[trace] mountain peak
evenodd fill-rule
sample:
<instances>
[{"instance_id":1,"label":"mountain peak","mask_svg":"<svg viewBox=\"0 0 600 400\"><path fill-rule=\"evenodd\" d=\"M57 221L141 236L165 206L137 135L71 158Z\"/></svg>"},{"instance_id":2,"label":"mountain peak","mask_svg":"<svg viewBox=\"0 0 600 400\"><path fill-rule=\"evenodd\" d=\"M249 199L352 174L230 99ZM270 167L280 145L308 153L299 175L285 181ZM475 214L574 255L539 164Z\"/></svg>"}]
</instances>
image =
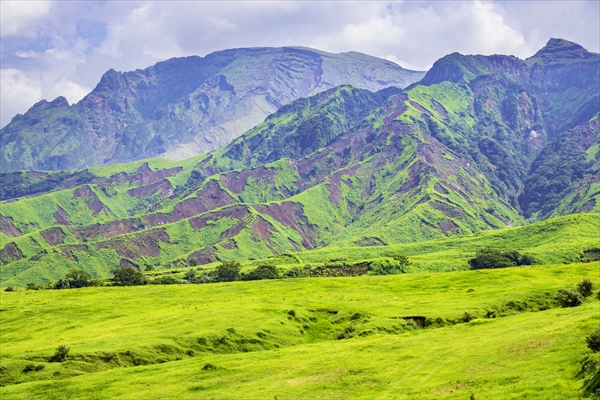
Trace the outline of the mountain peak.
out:
<instances>
[{"instance_id":1,"label":"mountain peak","mask_svg":"<svg viewBox=\"0 0 600 400\"><path fill-rule=\"evenodd\" d=\"M539 50L535 55L527 59L528 63L535 61L541 61L546 62L583 59L592 57L597 58L597 56L589 52L579 44L558 38L551 38L544 47Z\"/></svg>"}]
</instances>

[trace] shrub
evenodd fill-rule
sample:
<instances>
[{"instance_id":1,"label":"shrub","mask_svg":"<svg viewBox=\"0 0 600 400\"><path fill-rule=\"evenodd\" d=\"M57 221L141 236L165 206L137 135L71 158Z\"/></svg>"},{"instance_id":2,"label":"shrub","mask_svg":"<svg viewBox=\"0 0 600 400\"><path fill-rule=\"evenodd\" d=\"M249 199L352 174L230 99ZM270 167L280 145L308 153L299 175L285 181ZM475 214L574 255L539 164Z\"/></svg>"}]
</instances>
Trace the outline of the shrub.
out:
<instances>
[{"instance_id":1,"label":"shrub","mask_svg":"<svg viewBox=\"0 0 600 400\"><path fill-rule=\"evenodd\" d=\"M31 372L36 370L36 368L35 364L30 364L32 363L28 364L27 364L23 370L24 374L25 373Z\"/></svg>"},{"instance_id":2,"label":"shrub","mask_svg":"<svg viewBox=\"0 0 600 400\"><path fill-rule=\"evenodd\" d=\"M12 292L17 290L12 286L8 286L3 290L6 292Z\"/></svg>"},{"instance_id":3,"label":"shrub","mask_svg":"<svg viewBox=\"0 0 600 400\"><path fill-rule=\"evenodd\" d=\"M196 271L192 269L187 270L184 276L184 279L188 281L193 281L196 277Z\"/></svg>"},{"instance_id":4,"label":"shrub","mask_svg":"<svg viewBox=\"0 0 600 400\"><path fill-rule=\"evenodd\" d=\"M151 284L163 284L161 285L177 284L181 282L176 278L171 275L166 275L164 276L158 277L150 281Z\"/></svg>"},{"instance_id":5,"label":"shrub","mask_svg":"<svg viewBox=\"0 0 600 400\"><path fill-rule=\"evenodd\" d=\"M242 278L245 280L254 280L271 279L275 279L280 278L276 267L272 265L261 265L251 271Z\"/></svg>"},{"instance_id":6,"label":"shrub","mask_svg":"<svg viewBox=\"0 0 600 400\"><path fill-rule=\"evenodd\" d=\"M203 274L203 275L199 277L196 281L198 283L202 284L206 283L210 283L211 281L211 279L209 275Z\"/></svg>"},{"instance_id":7,"label":"shrub","mask_svg":"<svg viewBox=\"0 0 600 400\"><path fill-rule=\"evenodd\" d=\"M564 289L560 289L555 293L554 299L557 300L562 307L574 307L579 305L583 302L584 298L579 292L575 290Z\"/></svg>"},{"instance_id":8,"label":"shrub","mask_svg":"<svg viewBox=\"0 0 600 400\"><path fill-rule=\"evenodd\" d=\"M216 365L215 365L211 363L206 363L203 367L202 369L205 370L213 370L217 369Z\"/></svg>"},{"instance_id":9,"label":"shrub","mask_svg":"<svg viewBox=\"0 0 600 400\"><path fill-rule=\"evenodd\" d=\"M401 253L394 255L391 257L396 260L401 266L406 267L410 264L409 258L405 255Z\"/></svg>"},{"instance_id":10,"label":"shrub","mask_svg":"<svg viewBox=\"0 0 600 400\"><path fill-rule=\"evenodd\" d=\"M29 283L26 283L26 290L39 290L43 287L41 286L31 282L27 282Z\"/></svg>"},{"instance_id":11,"label":"shrub","mask_svg":"<svg viewBox=\"0 0 600 400\"><path fill-rule=\"evenodd\" d=\"M387 275L405 273L407 265L404 260L400 261L394 258L380 258L374 260L370 262L368 269L370 275Z\"/></svg>"},{"instance_id":12,"label":"shrub","mask_svg":"<svg viewBox=\"0 0 600 400\"><path fill-rule=\"evenodd\" d=\"M197 259L191 258L190 260L189 258L188 264L193 267L198 266L198 264L199 264Z\"/></svg>"},{"instance_id":13,"label":"shrub","mask_svg":"<svg viewBox=\"0 0 600 400\"><path fill-rule=\"evenodd\" d=\"M529 254L525 254L521 256L518 262L518 264L519 266L524 265L533 265L537 263L533 255Z\"/></svg>"},{"instance_id":14,"label":"shrub","mask_svg":"<svg viewBox=\"0 0 600 400\"><path fill-rule=\"evenodd\" d=\"M599 352L600 350L600 328L596 329L596 330L586 337L586 341L588 348L589 348L594 352Z\"/></svg>"},{"instance_id":15,"label":"shrub","mask_svg":"<svg viewBox=\"0 0 600 400\"><path fill-rule=\"evenodd\" d=\"M146 280L142 273L131 267L126 268L119 268L113 271L113 276L111 279L113 285L118 286L128 286L141 285L146 284Z\"/></svg>"},{"instance_id":16,"label":"shrub","mask_svg":"<svg viewBox=\"0 0 600 400\"><path fill-rule=\"evenodd\" d=\"M71 348L67 346L63 344L64 345L59 345L56 350L54 355L51 356L49 360L51 362L62 362L66 361L66 359L69 353L70 349Z\"/></svg>"},{"instance_id":17,"label":"shrub","mask_svg":"<svg viewBox=\"0 0 600 400\"><path fill-rule=\"evenodd\" d=\"M235 281L240 279L241 263L234 261L223 261L215 268L214 273L215 278L217 281L226 282Z\"/></svg>"},{"instance_id":18,"label":"shrub","mask_svg":"<svg viewBox=\"0 0 600 400\"><path fill-rule=\"evenodd\" d=\"M576 290L585 298L585 297L589 297L592 293L594 286L590 279L585 279L583 280L577 284L577 286Z\"/></svg>"},{"instance_id":19,"label":"shrub","mask_svg":"<svg viewBox=\"0 0 600 400\"><path fill-rule=\"evenodd\" d=\"M461 319L461 321L467 323L477 318L476 317L476 316L466 311L465 311Z\"/></svg>"},{"instance_id":20,"label":"shrub","mask_svg":"<svg viewBox=\"0 0 600 400\"><path fill-rule=\"evenodd\" d=\"M69 289L70 287L69 281L66 279L61 278L59 281L54 284L54 289L60 290L65 289Z\"/></svg>"},{"instance_id":21,"label":"shrub","mask_svg":"<svg viewBox=\"0 0 600 400\"><path fill-rule=\"evenodd\" d=\"M513 259L516 252L511 252L501 253L500 251L492 249L480 249L477 253L475 258L468 261L472 269L487 269L504 268L518 265Z\"/></svg>"},{"instance_id":22,"label":"shrub","mask_svg":"<svg viewBox=\"0 0 600 400\"><path fill-rule=\"evenodd\" d=\"M284 272L283 277L286 278L295 278L306 277L310 276L311 271L312 267L310 264L307 264L302 267L294 267Z\"/></svg>"}]
</instances>

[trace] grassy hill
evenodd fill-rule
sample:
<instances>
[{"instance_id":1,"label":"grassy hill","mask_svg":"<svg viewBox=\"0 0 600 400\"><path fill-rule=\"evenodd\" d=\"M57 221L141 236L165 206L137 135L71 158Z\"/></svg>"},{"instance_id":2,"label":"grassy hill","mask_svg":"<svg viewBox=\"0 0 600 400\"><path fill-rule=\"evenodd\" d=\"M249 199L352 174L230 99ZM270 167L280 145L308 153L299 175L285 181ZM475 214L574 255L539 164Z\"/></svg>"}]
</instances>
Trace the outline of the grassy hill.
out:
<instances>
[{"instance_id":1,"label":"grassy hill","mask_svg":"<svg viewBox=\"0 0 600 400\"><path fill-rule=\"evenodd\" d=\"M573 287L587 277L597 285L599 262L584 264L554 265L487 270L346 278L296 279L199 285L182 285L11 292L2 294L1 333L3 339L0 395L5 399L126 398L132 394L146 398L335 398L463 399L468 398L578 398L583 381L580 362L590 353L583 340L600 322L595 296L576 308L560 308L552 298L557 289ZM61 343L71 347L66 363L47 361ZM30 372L22 372L30 364L44 367Z\"/></svg>"}]
</instances>

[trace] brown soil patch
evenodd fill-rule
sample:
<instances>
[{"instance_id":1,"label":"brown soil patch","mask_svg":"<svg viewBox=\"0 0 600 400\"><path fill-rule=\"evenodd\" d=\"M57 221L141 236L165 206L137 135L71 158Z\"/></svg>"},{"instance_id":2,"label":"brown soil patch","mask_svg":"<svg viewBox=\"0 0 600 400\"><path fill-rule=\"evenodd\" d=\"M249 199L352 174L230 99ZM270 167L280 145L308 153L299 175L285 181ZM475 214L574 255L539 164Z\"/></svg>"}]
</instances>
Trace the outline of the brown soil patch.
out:
<instances>
[{"instance_id":1,"label":"brown soil patch","mask_svg":"<svg viewBox=\"0 0 600 400\"><path fill-rule=\"evenodd\" d=\"M118 268L124 269L127 268L133 268L139 271L140 271L140 267L136 264L134 263L130 260L122 258L120 260Z\"/></svg>"},{"instance_id":2,"label":"brown soil patch","mask_svg":"<svg viewBox=\"0 0 600 400\"><path fill-rule=\"evenodd\" d=\"M51 228L44 231L40 232L45 241L52 246L64 244L65 234L61 228L55 227L56 228Z\"/></svg>"},{"instance_id":3,"label":"brown soil patch","mask_svg":"<svg viewBox=\"0 0 600 400\"><path fill-rule=\"evenodd\" d=\"M188 257L188 260L192 259L196 259L200 265L204 264L208 264L217 261L215 256L216 250L214 246L210 246L195 252Z\"/></svg>"},{"instance_id":4,"label":"brown soil patch","mask_svg":"<svg viewBox=\"0 0 600 400\"><path fill-rule=\"evenodd\" d=\"M448 219L444 219L439 223L439 227L441 231L445 234L451 233L455 235L458 231L458 226L452 221Z\"/></svg>"},{"instance_id":5,"label":"brown soil patch","mask_svg":"<svg viewBox=\"0 0 600 400\"><path fill-rule=\"evenodd\" d=\"M142 256L150 256L155 257L160 255L161 248L158 242L169 243L169 238L164 229L158 229L153 231L142 233L133 238L116 239L97 243L95 245L97 249L112 249L116 251L119 256L133 260L134 260Z\"/></svg>"},{"instance_id":6,"label":"brown soil patch","mask_svg":"<svg viewBox=\"0 0 600 400\"><path fill-rule=\"evenodd\" d=\"M145 229L145 225L140 223L139 219L134 218L134 219L121 220L109 222L105 224L96 224L80 228L71 228L71 232L80 240L93 239L99 235L105 239L121 235L138 231Z\"/></svg>"},{"instance_id":7,"label":"brown soil patch","mask_svg":"<svg viewBox=\"0 0 600 400\"><path fill-rule=\"evenodd\" d=\"M1 215L0 216L0 231L6 234L7 236L12 237L21 236L21 233L16 227L13 223L11 217L5 217Z\"/></svg>"},{"instance_id":8,"label":"brown soil patch","mask_svg":"<svg viewBox=\"0 0 600 400\"><path fill-rule=\"evenodd\" d=\"M201 217L193 218L189 220L190 226L194 229L201 229L207 226L209 221L214 221L221 218L230 218L237 219L241 221L249 214L247 207L243 206L233 206L219 211L210 213Z\"/></svg>"},{"instance_id":9,"label":"brown soil patch","mask_svg":"<svg viewBox=\"0 0 600 400\"><path fill-rule=\"evenodd\" d=\"M447 216L451 218L456 218L458 219L463 217L466 213L461 209L441 201L433 200L430 204L433 208L439 210Z\"/></svg>"},{"instance_id":10,"label":"brown soil patch","mask_svg":"<svg viewBox=\"0 0 600 400\"><path fill-rule=\"evenodd\" d=\"M387 245L380 239L375 237L365 237L355 242L355 244L362 247L379 246L383 246Z\"/></svg>"},{"instance_id":11,"label":"brown soil patch","mask_svg":"<svg viewBox=\"0 0 600 400\"><path fill-rule=\"evenodd\" d=\"M586 213L592 211L596 204L596 200L597 199L593 198L591 199L582 206L581 212Z\"/></svg>"},{"instance_id":12,"label":"brown soil patch","mask_svg":"<svg viewBox=\"0 0 600 400\"><path fill-rule=\"evenodd\" d=\"M68 226L71 225L71 224L68 218L68 215L64 209L57 204L56 207L57 207L57 211L56 212L53 216L55 220L58 225Z\"/></svg>"},{"instance_id":13,"label":"brown soil patch","mask_svg":"<svg viewBox=\"0 0 600 400\"><path fill-rule=\"evenodd\" d=\"M74 197L84 198L87 206L92 210L92 215L95 216L102 211L107 215L109 215L109 209L101 202L97 196L88 185L86 185L76 189L73 194L73 198Z\"/></svg>"},{"instance_id":14,"label":"brown soil patch","mask_svg":"<svg viewBox=\"0 0 600 400\"><path fill-rule=\"evenodd\" d=\"M271 231L274 227L267 221L263 218L259 216L255 220L252 225L252 229L255 235L256 235L263 239L265 242L270 243ZM254 240L254 234L253 237Z\"/></svg>"},{"instance_id":15,"label":"brown soil patch","mask_svg":"<svg viewBox=\"0 0 600 400\"><path fill-rule=\"evenodd\" d=\"M9 243L0 250L0 262L3 265L10 263L14 261L17 261L23 258L23 254L16 244L11 242Z\"/></svg>"},{"instance_id":16,"label":"brown soil patch","mask_svg":"<svg viewBox=\"0 0 600 400\"><path fill-rule=\"evenodd\" d=\"M159 213L148 215L144 217L149 227L178 221L184 219L210 211L217 208L236 203L236 202L227 192L220 188L218 182L211 180L204 185L197 193L197 198L189 198L177 204L171 214L167 214Z\"/></svg>"},{"instance_id":17,"label":"brown soil patch","mask_svg":"<svg viewBox=\"0 0 600 400\"><path fill-rule=\"evenodd\" d=\"M258 205L254 207L260 214L264 213L282 224L291 228L298 232L302 238L302 245L308 249L312 249L316 245L317 227L308 224L308 219L304 216L303 207L301 204L292 202L284 202L280 204L274 204L266 206Z\"/></svg>"},{"instance_id":18,"label":"brown soil patch","mask_svg":"<svg viewBox=\"0 0 600 400\"><path fill-rule=\"evenodd\" d=\"M220 180L222 185L233 193L238 194L242 193L249 178L251 178L257 181L262 181L263 185L274 184L273 171L263 167L258 167L260 168L244 170L237 172L232 172L221 175Z\"/></svg>"},{"instance_id":19,"label":"brown soil patch","mask_svg":"<svg viewBox=\"0 0 600 400\"><path fill-rule=\"evenodd\" d=\"M142 197L149 197L160 191L160 195L162 198L166 198L173 194L173 188L169 180L164 179L158 182L148 185L132 189L127 192L129 196L141 198Z\"/></svg>"}]
</instances>

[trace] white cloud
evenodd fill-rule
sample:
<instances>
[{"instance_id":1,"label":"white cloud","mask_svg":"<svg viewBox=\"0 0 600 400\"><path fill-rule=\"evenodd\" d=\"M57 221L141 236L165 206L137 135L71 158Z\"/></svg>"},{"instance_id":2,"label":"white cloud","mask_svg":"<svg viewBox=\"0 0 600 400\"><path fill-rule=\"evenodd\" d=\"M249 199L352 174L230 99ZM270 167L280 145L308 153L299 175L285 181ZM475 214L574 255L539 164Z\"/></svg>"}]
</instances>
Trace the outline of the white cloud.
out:
<instances>
[{"instance_id":1,"label":"white cloud","mask_svg":"<svg viewBox=\"0 0 600 400\"><path fill-rule=\"evenodd\" d=\"M9 122L16 113L23 113L36 102L42 99L42 94L41 83L37 80L28 78L23 71L15 69L10 68L0 70L0 96L1 112L0 117L3 126Z\"/></svg>"},{"instance_id":2,"label":"white cloud","mask_svg":"<svg viewBox=\"0 0 600 400\"><path fill-rule=\"evenodd\" d=\"M1 36L21 35L34 36L35 32L36 24L40 19L48 14L52 6L52 1L46 1L2 0L0 3L0 27Z\"/></svg>"},{"instance_id":3,"label":"white cloud","mask_svg":"<svg viewBox=\"0 0 600 400\"><path fill-rule=\"evenodd\" d=\"M53 85L51 90L45 91L46 97L52 99L60 96L64 96L70 104L77 102L87 95L91 90L91 89L80 85L72 81L64 79L57 82Z\"/></svg>"}]
</instances>

